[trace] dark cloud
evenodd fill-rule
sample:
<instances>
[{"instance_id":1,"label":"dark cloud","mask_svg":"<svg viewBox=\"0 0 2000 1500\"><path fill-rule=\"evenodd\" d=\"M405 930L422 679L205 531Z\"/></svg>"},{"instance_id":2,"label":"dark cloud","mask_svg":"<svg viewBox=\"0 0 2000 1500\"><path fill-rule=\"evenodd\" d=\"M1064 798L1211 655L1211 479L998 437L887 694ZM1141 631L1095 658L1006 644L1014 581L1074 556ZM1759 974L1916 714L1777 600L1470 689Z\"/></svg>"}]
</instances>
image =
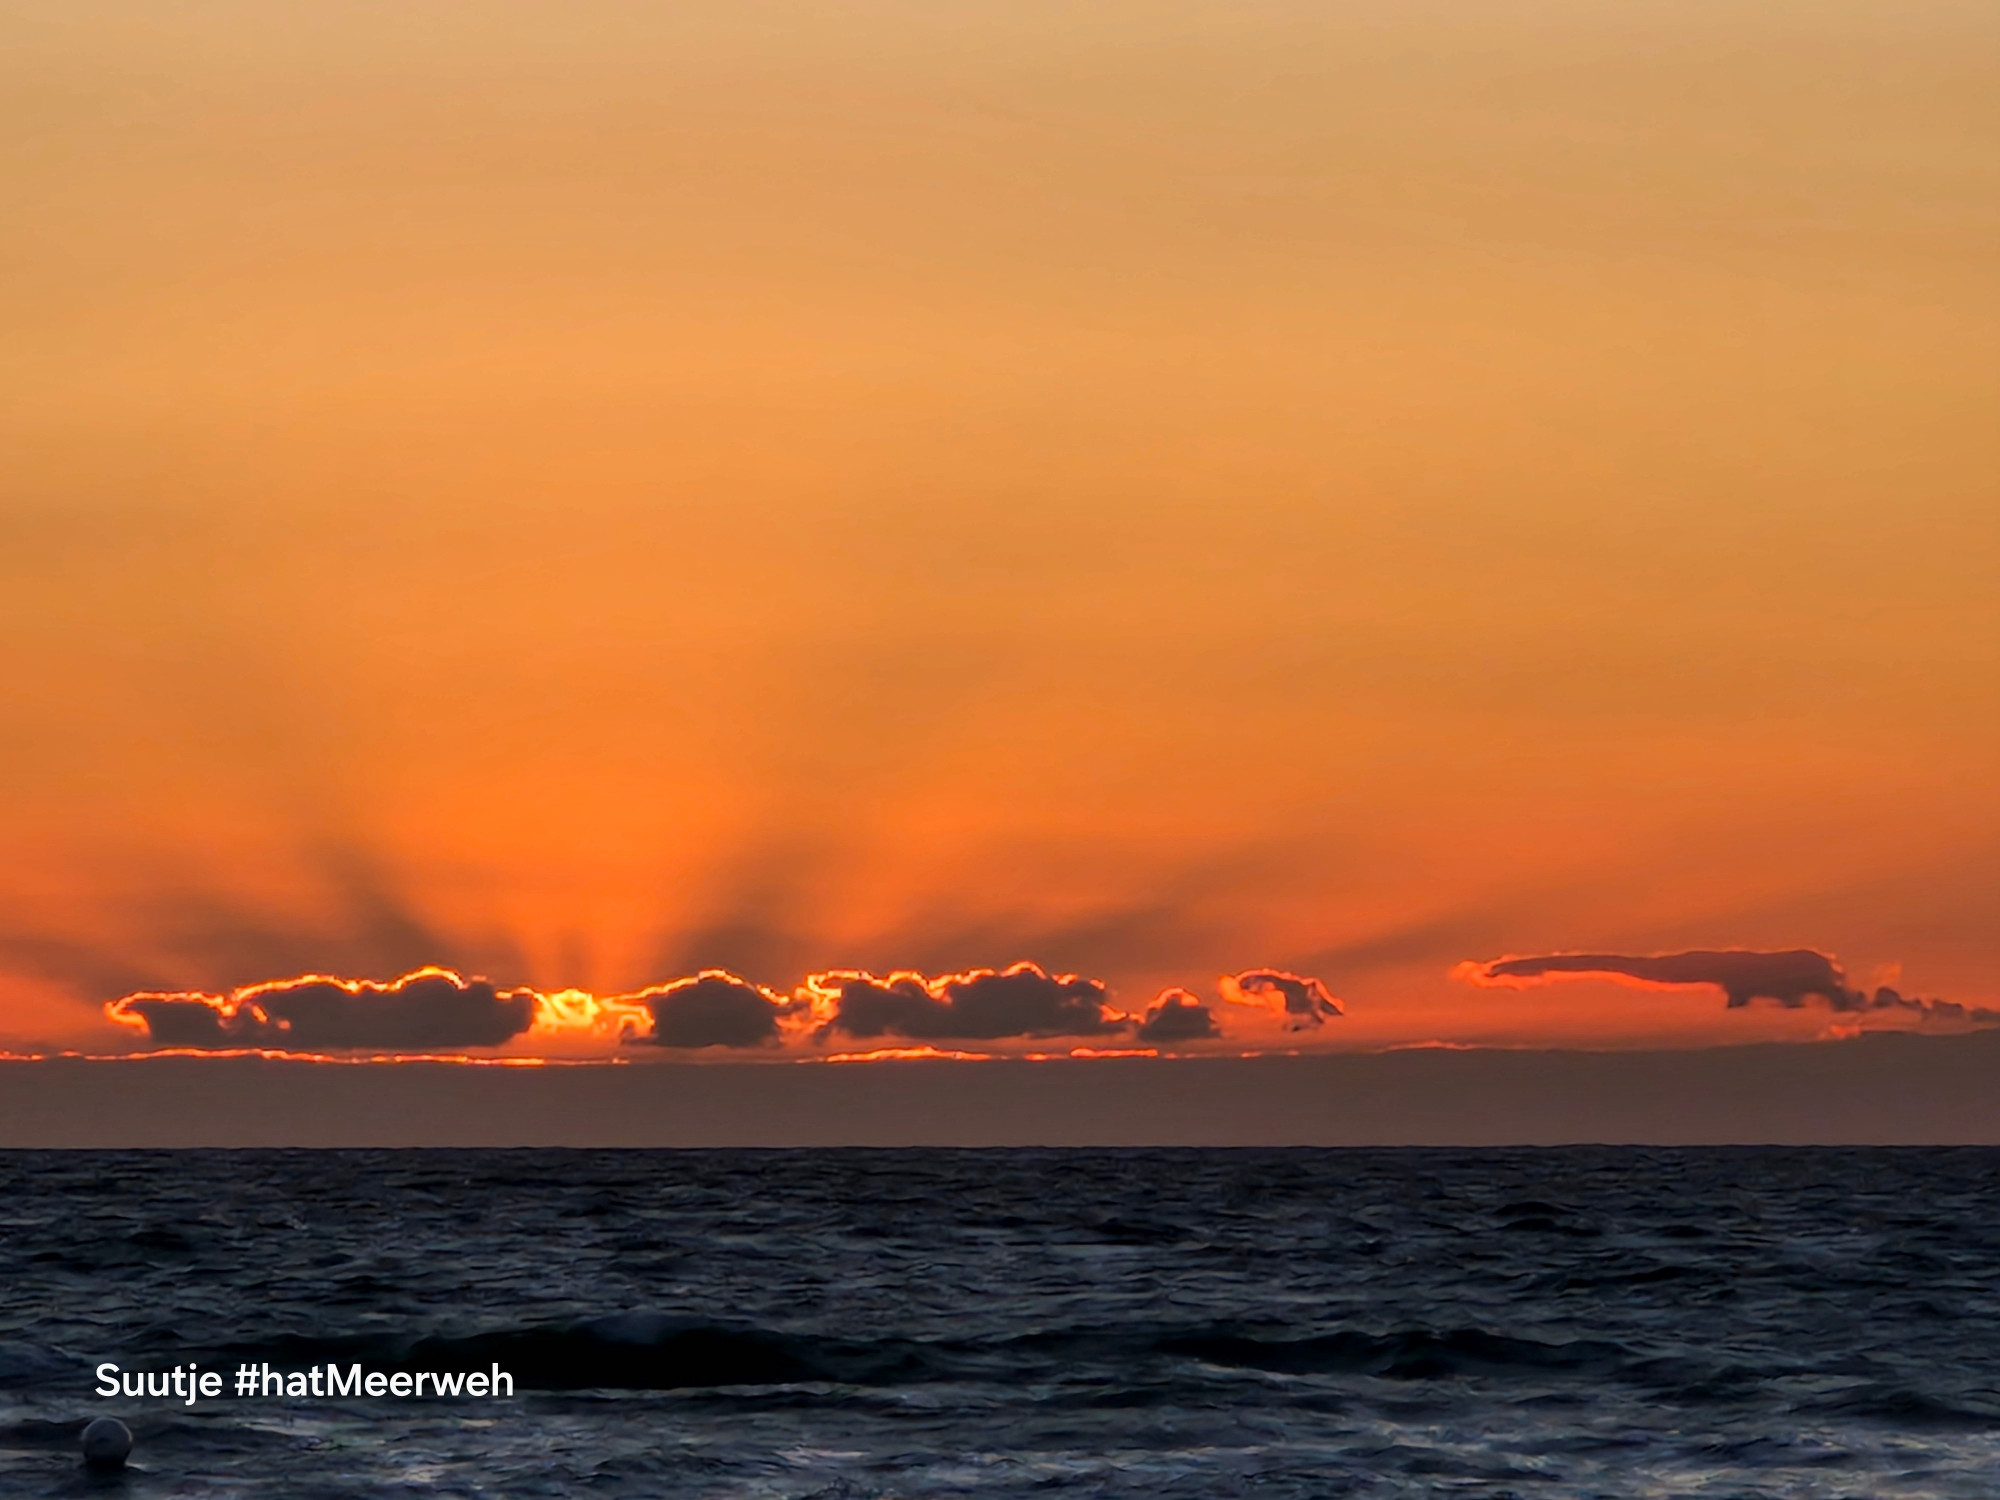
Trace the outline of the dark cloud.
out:
<instances>
[{"instance_id":1,"label":"dark cloud","mask_svg":"<svg viewBox=\"0 0 2000 1500\"><path fill-rule=\"evenodd\" d=\"M225 1048L255 1045L255 1041L232 1035L224 1026L225 1018L234 1030L237 1018L222 1011L220 1001L184 995L142 993L124 997L107 1007L110 1016L122 1022L135 1017L143 1025L151 1042L162 1047ZM257 1030L254 1017L245 1017L243 1029L247 1033Z\"/></svg>"},{"instance_id":2,"label":"dark cloud","mask_svg":"<svg viewBox=\"0 0 2000 1500\"><path fill-rule=\"evenodd\" d=\"M1881 986L1867 997L1865 1003L1840 1008L1878 1011L1897 1010L1916 1014L1926 1019L1937 1019L1985 1024L2000 1021L2000 1011L1989 1007L1970 1006L1948 1000L1905 997L1892 988Z\"/></svg>"},{"instance_id":3,"label":"dark cloud","mask_svg":"<svg viewBox=\"0 0 2000 1500\"><path fill-rule=\"evenodd\" d=\"M497 1046L526 1030L535 1018L535 996L529 991L501 991L483 979L466 980L446 970L424 969L388 983L310 977L255 986L222 997L188 993L138 993L113 1002L107 1010L114 1020L140 1023L154 1046L209 1048L275 1047L296 1051L347 1049L410 1051Z\"/></svg>"},{"instance_id":4,"label":"dark cloud","mask_svg":"<svg viewBox=\"0 0 2000 1500\"><path fill-rule=\"evenodd\" d=\"M2000 1020L2000 1012L1939 1000L1908 998L1885 986L1871 992L1849 986L1843 970L1833 959L1815 951L1696 950L1664 955L1565 954L1507 958L1458 965L1453 974L1476 985L1510 987L1570 978L1590 978L1653 986L1712 986L1724 992L1727 1008L1743 1008L1762 998L1794 1010L1816 1001L1837 1012L1901 1011L1937 1019L1975 1021Z\"/></svg>"},{"instance_id":5,"label":"dark cloud","mask_svg":"<svg viewBox=\"0 0 2000 1500\"><path fill-rule=\"evenodd\" d=\"M1669 986L1712 985L1724 991L1729 1008L1744 1007L1757 998L1771 999L1791 1009L1803 1006L1809 998L1819 998L1836 1009L1849 1009L1856 992L1848 990L1842 970L1826 956L1810 950L1770 952L1725 950L1687 952L1647 957L1600 954L1571 954L1505 958L1476 966L1464 976L1476 983L1505 985L1509 980L1531 982L1566 976L1606 978Z\"/></svg>"},{"instance_id":6,"label":"dark cloud","mask_svg":"<svg viewBox=\"0 0 2000 1500\"><path fill-rule=\"evenodd\" d=\"M1319 979L1274 969L1253 969L1224 980L1222 986L1224 996L1238 1003L1257 1004L1272 1000L1280 1001L1289 1026L1299 1030L1316 1028L1343 1014L1342 1006Z\"/></svg>"},{"instance_id":7,"label":"dark cloud","mask_svg":"<svg viewBox=\"0 0 2000 1500\"><path fill-rule=\"evenodd\" d=\"M1128 1029L1129 1021L1109 1008L1107 987L1100 981L1064 974L1053 975L1025 961L1000 971L985 969L931 979L912 973L897 973L884 980L858 971L835 971L809 977L806 988L832 1004L832 1013L822 1029L863 1038L891 1035L923 1041L1103 1036Z\"/></svg>"},{"instance_id":8,"label":"dark cloud","mask_svg":"<svg viewBox=\"0 0 2000 1500\"><path fill-rule=\"evenodd\" d=\"M1221 1033L1210 1008L1187 990L1177 988L1164 992L1147 1011L1136 1032L1136 1040L1148 1044L1171 1044L1218 1037Z\"/></svg>"},{"instance_id":9,"label":"dark cloud","mask_svg":"<svg viewBox=\"0 0 2000 1500\"><path fill-rule=\"evenodd\" d=\"M696 1049L714 1047L747 1048L773 1044L779 1037L778 1019L793 1008L790 1001L726 971L711 969L622 999L646 1007L653 1019L652 1032L629 1038L632 1042L676 1049Z\"/></svg>"},{"instance_id":10,"label":"dark cloud","mask_svg":"<svg viewBox=\"0 0 2000 1500\"><path fill-rule=\"evenodd\" d=\"M1180 988L1165 989L1140 1016L1113 1007L1106 983L1021 962L1004 969L974 969L932 977L904 970L881 977L858 969L815 973L788 996L720 968L601 1000L581 991L499 990L492 982L430 967L389 983L311 976L236 989L223 996L193 991L137 990L105 1008L112 1019L142 1032L149 1046L205 1049L256 1048L301 1052L354 1048L403 1053L497 1046L537 1026L537 1037L687 1050L772 1048L842 1036L946 1043L1126 1037L1154 1046L1203 1041L1225 1035L1227 1013ZM1220 980L1221 994L1302 1032L1341 1014L1341 1007L1319 980L1276 969L1255 969Z\"/></svg>"}]
</instances>

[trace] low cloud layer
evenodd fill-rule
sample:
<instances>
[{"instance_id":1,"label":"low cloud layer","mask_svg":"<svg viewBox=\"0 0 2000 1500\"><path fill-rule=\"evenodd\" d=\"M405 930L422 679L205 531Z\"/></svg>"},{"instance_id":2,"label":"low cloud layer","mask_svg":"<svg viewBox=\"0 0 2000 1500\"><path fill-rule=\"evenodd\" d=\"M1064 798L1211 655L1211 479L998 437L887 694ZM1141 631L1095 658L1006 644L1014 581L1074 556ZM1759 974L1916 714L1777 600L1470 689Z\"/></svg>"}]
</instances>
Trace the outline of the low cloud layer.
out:
<instances>
[{"instance_id":1,"label":"low cloud layer","mask_svg":"<svg viewBox=\"0 0 2000 1500\"><path fill-rule=\"evenodd\" d=\"M1220 1037L1221 1030L1210 1007L1185 989L1172 989L1162 994L1148 1010L1134 1033L1137 1041L1148 1045L1171 1045Z\"/></svg>"},{"instance_id":2,"label":"low cloud layer","mask_svg":"<svg viewBox=\"0 0 2000 1500\"><path fill-rule=\"evenodd\" d=\"M1130 1020L1110 1006L1108 988L1102 981L1049 973L1025 961L1002 971L978 970L932 978L905 972L882 978L856 971L833 971L809 977L804 990L817 1000L823 1017L820 1030L859 1038L894 1036L918 1041L1077 1038L1101 1037L1127 1031Z\"/></svg>"},{"instance_id":3,"label":"low cloud layer","mask_svg":"<svg viewBox=\"0 0 2000 1500\"><path fill-rule=\"evenodd\" d=\"M628 1038L630 1042L679 1049L768 1047L780 1039L780 1019L795 1008L792 1002L728 972L714 969L624 998L642 1007L652 1015L652 1030Z\"/></svg>"},{"instance_id":4,"label":"low cloud layer","mask_svg":"<svg viewBox=\"0 0 2000 1500\"><path fill-rule=\"evenodd\" d=\"M1722 991L1728 1008L1743 1008L1758 1000L1769 1000L1792 1010L1816 1003L1838 1013L1905 1012L1929 1019L1985 1023L2000 1020L2000 1013L1985 1007L1968 1007L1949 1001L1906 997L1885 985L1871 992L1849 985L1843 970L1831 957L1808 949L1767 952L1744 950L1699 950L1663 955L1564 954L1506 958L1458 965L1454 976L1479 986L1517 988L1569 979L1596 979L1650 987L1712 986Z\"/></svg>"},{"instance_id":5,"label":"low cloud layer","mask_svg":"<svg viewBox=\"0 0 2000 1500\"><path fill-rule=\"evenodd\" d=\"M155 1046L206 1049L271 1048L300 1051L365 1048L403 1052L501 1046L529 1028L535 1019L537 996L526 990L500 991L487 980L467 980L447 970L428 967L387 983L342 980L316 976L246 987L223 997L190 992L133 994L111 1003L106 1010L113 1021L141 1027Z\"/></svg>"},{"instance_id":6,"label":"low cloud layer","mask_svg":"<svg viewBox=\"0 0 2000 1500\"><path fill-rule=\"evenodd\" d=\"M109 1018L138 1033L148 1048L431 1053L519 1044L516 1050L553 1048L564 1056L628 1045L686 1051L783 1049L800 1056L818 1055L834 1038L921 1044L988 1044L1005 1053L1011 1044L1132 1042L1155 1049L1230 1042L1253 1046L1321 1025L1342 1009L1319 979L1259 968L1217 980L1226 1007L1211 1006L1186 989L1170 988L1137 1013L1119 1009L1105 982L1021 962L1004 969L975 969L933 977L903 970L881 977L858 969L813 973L789 996L715 968L628 994L598 997L583 991L500 990L491 982L431 967L388 982L307 976L214 995L196 992L136 992L106 1006Z\"/></svg>"},{"instance_id":7,"label":"low cloud layer","mask_svg":"<svg viewBox=\"0 0 2000 1500\"><path fill-rule=\"evenodd\" d=\"M1281 1012L1291 1030L1313 1030L1344 1013L1340 1003L1319 979L1274 969L1253 969L1219 981L1224 998L1236 1004L1257 1006Z\"/></svg>"}]
</instances>

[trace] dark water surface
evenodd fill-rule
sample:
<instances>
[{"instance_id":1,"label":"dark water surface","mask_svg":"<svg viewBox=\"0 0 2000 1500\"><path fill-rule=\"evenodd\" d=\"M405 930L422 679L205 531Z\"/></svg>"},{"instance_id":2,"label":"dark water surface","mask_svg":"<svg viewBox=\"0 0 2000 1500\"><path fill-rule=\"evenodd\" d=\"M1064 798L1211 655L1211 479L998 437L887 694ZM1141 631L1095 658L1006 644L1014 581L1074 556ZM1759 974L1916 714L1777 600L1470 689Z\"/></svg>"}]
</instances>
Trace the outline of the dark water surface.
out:
<instances>
[{"instance_id":1,"label":"dark water surface","mask_svg":"<svg viewBox=\"0 0 2000 1500\"><path fill-rule=\"evenodd\" d=\"M1171 1497L1469 1496L1990 1497L2000 1488L2000 1151L1580 1148L1530 1151L223 1152L0 1153L0 1495L798 1497ZM95 1397L91 1367L107 1358L129 1368L325 1365L512 1372L513 1398L222 1397L197 1404ZM73 1455L78 1422L109 1413L138 1431L133 1470L109 1482L85 1477Z\"/></svg>"}]
</instances>

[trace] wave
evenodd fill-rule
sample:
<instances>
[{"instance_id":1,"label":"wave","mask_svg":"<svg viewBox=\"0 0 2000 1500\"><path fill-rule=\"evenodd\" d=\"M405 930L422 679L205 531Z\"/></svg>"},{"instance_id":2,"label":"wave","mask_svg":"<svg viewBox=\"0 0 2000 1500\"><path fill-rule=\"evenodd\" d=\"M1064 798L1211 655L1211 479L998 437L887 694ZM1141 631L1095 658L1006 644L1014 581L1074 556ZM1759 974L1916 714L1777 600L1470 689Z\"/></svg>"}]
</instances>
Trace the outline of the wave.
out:
<instances>
[{"instance_id":1,"label":"wave","mask_svg":"<svg viewBox=\"0 0 2000 1500\"><path fill-rule=\"evenodd\" d=\"M1473 1327L1442 1332L1414 1329L1377 1336L1347 1331L1298 1340L1267 1340L1229 1336L1184 1338L1165 1341L1164 1352L1184 1354L1209 1363L1285 1373L1357 1373L1396 1379L1431 1379L1470 1375L1503 1375L1520 1372L1587 1375L1611 1372L1632 1362L1633 1351L1611 1341L1579 1340L1557 1343L1500 1335Z\"/></svg>"},{"instance_id":2,"label":"wave","mask_svg":"<svg viewBox=\"0 0 2000 1500\"><path fill-rule=\"evenodd\" d=\"M1815 1415L1879 1422L1901 1428L1984 1430L2000 1426L2000 1404L1994 1403L1995 1391L1975 1392L1970 1399L1947 1400L1916 1390L1888 1384L1871 1384L1850 1389L1801 1405L1800 1410Z\"/></svg>"},{"instance_id":3,"label":"wave","mask_svg":"<svg viewBox=\"0 0 2000 1500\"><path fill-rule=\"evenodd\" d=\"M76 1360L62 1351L42 1344L26 1342L0 1342L0 1388L17 1388L44 1385L74 1373Z\"/></svg>"}]
</instances>

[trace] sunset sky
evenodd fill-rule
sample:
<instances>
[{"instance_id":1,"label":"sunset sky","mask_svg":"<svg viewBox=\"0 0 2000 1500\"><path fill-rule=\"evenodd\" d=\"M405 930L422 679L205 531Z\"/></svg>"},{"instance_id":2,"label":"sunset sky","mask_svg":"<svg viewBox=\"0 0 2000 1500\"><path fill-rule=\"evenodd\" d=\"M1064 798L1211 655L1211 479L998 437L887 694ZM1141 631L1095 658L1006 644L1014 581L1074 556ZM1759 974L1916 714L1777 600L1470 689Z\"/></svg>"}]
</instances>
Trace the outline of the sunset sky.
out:
<instances>
[{"instance_id":1,"label":"sunset sky","mask_svg":"<svg viewBox=\"0 0 2000 1500\"><path fill-rule=\"evenodd\" d=\"M1972 0L1153 0L748 0L733 4L4 0L0 49L0 1050L106 1053L179 1045L707 1059L840 1053L1329 1050L1437 1043L1638 1049L1985 1025L2000 1011L2000 9ZM359 1028L253 1019L239 986L339 978ZM418 1025L392 981L429 966L424 1017Z\"/></svg>"}]
</instances>

